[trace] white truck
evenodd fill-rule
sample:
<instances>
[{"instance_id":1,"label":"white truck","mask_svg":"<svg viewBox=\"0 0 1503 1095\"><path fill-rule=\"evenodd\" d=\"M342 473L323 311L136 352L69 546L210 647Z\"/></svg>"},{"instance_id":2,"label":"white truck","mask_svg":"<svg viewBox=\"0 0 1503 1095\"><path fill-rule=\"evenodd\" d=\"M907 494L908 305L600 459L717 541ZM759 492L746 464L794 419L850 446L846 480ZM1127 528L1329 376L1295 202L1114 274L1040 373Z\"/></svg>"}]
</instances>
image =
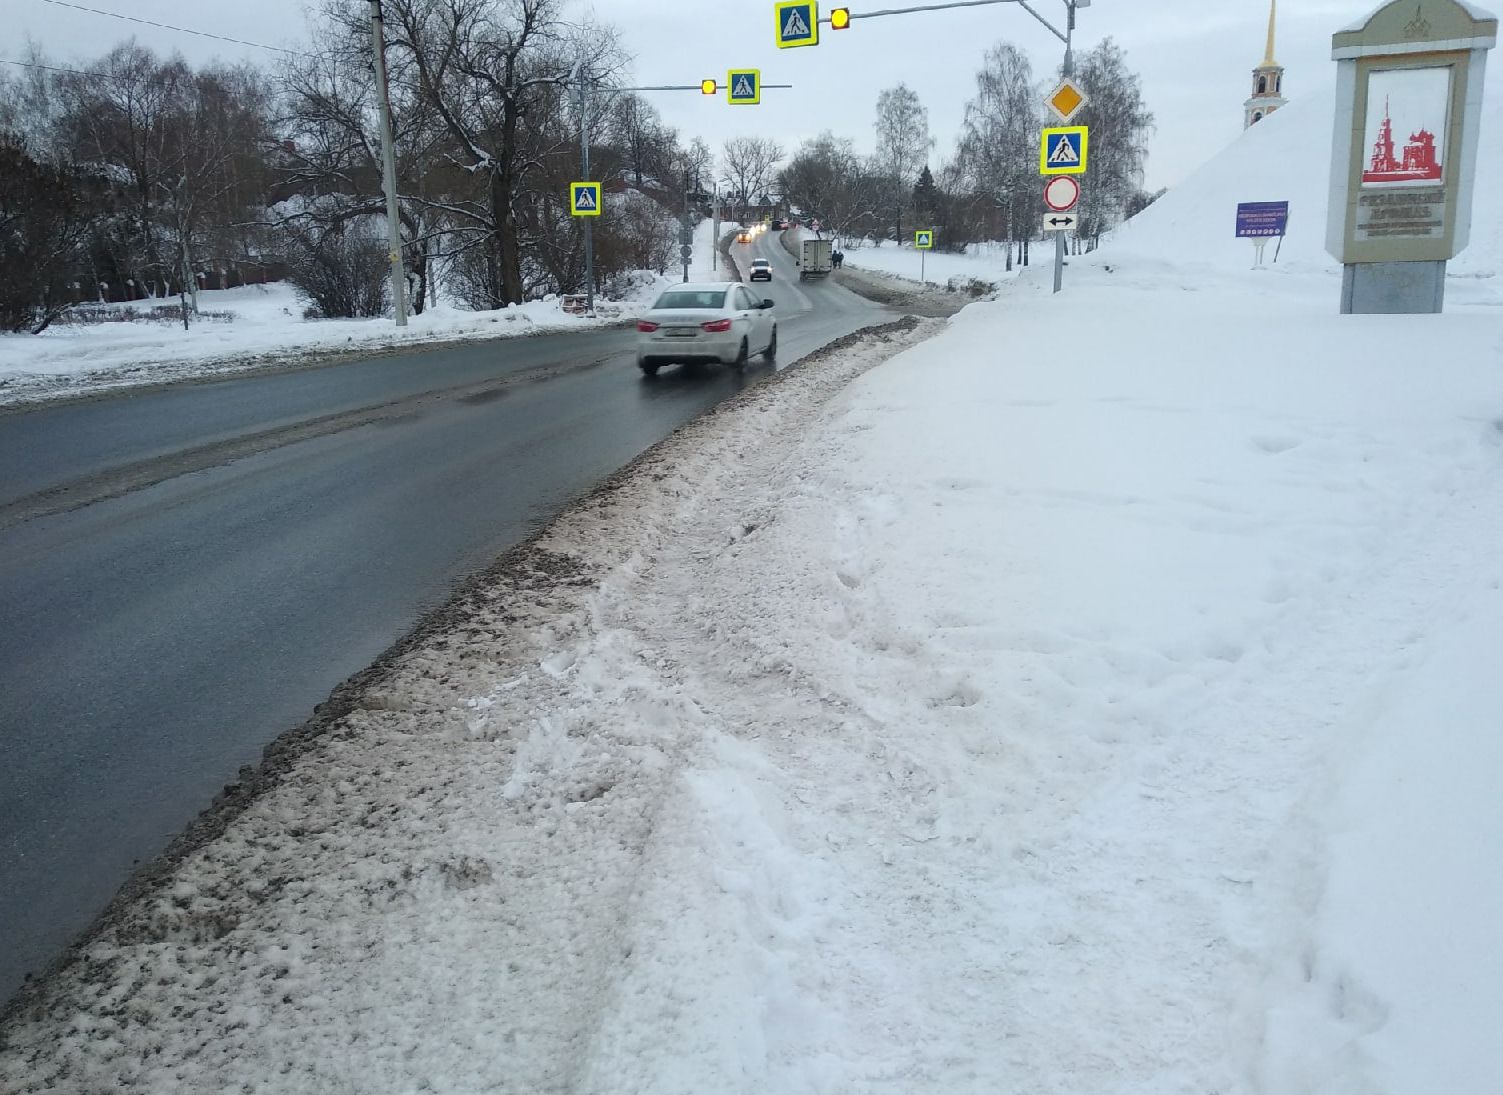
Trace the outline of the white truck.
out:
<instances>
[{"instance_id":1,"label":"white truck","mask_svg":"<svg viewBox=\"0 0 1503 1095\"><path fill-rule=\"evenodd\" d=\"M804 238L801 242L800 280L827 277L833 268L833 240Z\"/></svg>"}]
</instances>

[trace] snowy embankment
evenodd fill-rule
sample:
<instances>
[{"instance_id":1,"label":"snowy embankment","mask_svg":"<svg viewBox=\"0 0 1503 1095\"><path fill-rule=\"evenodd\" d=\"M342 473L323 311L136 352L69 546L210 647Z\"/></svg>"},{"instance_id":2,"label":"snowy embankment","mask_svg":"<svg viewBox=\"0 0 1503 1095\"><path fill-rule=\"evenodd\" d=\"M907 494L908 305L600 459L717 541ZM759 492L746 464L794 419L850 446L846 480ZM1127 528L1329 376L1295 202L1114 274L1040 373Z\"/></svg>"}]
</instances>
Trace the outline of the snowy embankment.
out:
<instances>
[{"instance_id":1,"label":"snowy embankment","mask_svg":"<svg viewBox=\"0 0 1503 1095\"><path fill-rule=\"evenodd\" d=\"M843 251L847 265L914 282L924 281L930 284L960 290L969 289L973 283L999 285L1020 275L1023 269L1015 253L1013 270L1007 270L1006 244L997 243L970 244L962 255L941 251L918 252L908 242L901 245L863 246L848 245ZM1053 261L1053 241L1034 242L1031 246L1030 261L1036 265Z\"/></svg>"},{"instance_id":2,"label":"snowy embankment","mask_svg":"<svg viewBox=\"0 0 1503 1095\"><path fill-rule=\"evenodd\" d=\"M431 306L400 329L389 319L305 320L305 305L291 285L282 282L200 292L200 308L206 313L231 313L234 318L193 320L186 332L179 323L152 321L54 325L40 335L0 334L0 405L296 363L309 356L385 350L430 342L491 339L599 327L629 319L647 307L667 282L679 280L671 267L665 277L646 271L636 274L636 287L627 301L601 302L596 319L565 313L556 298L490 311L470 311L446 305ZM708 220L696 231L694 263L708 268ZM121 307L143 311L162 304L176 305L176 299L135 302Z\"/></svg>"},{"instance_id":3,"label":"snowy embankment","mask_svg":"<svg viewBox=\"0 0 1503 1095\"><path fill-rule=\"evenodd\" d=\"M0 1090L324 1090L547 1093L814 1092L1426 1095L1503 1091L1493 1040L1503 1020L1503 901L1497 651L1503 648L1503 293L1491 278L1454 279L1447 315L1340 317L1338 274L1312 261L1259 271L1207 238L1200 262L1173 261L1180 229L1073 261L1058 297L1040 267L886 361L881 341L796 368L681 431L597 497L576 508L389 671L309 754L155 895L125 912L2 1033ZM1229 224L1235 201L1272 197L1285 185L1259 141L1322 141L1320 121L1291 108L1227 151L1239 181L1264 172L1255 195L1194 179L1155 207L1168 224Z\"/></svg>"}]
</instances>

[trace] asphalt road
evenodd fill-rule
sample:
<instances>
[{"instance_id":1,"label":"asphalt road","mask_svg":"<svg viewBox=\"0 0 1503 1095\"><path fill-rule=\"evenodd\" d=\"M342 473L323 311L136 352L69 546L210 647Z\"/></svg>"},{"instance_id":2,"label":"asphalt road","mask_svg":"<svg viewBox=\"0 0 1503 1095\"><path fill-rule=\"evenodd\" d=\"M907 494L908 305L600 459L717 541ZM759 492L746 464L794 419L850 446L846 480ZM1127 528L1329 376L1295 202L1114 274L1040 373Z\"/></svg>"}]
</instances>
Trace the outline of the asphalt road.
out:
<instances>
[{"instance_id":1,"label":"asphalt road","mask_svg":"<svg viewBox=\"0 0 1503 1095\"><path fill-rule=\"evenodd\" d=\"M329 366L169 388L0 416L0 914L0 1001L84 929L137 864L158 853L273 737L301 723L340 681L369 664L462 581L675 428L773 370L758 361L741 376L727 369L666 370L649 381L633 365L634 331L606 330L419 350ZM772 258L778 278L760 291L777 302L781 367L888 313L831 282L799 283L791 260L771 234L741 250Z\"/></svg>"}]
</instances>

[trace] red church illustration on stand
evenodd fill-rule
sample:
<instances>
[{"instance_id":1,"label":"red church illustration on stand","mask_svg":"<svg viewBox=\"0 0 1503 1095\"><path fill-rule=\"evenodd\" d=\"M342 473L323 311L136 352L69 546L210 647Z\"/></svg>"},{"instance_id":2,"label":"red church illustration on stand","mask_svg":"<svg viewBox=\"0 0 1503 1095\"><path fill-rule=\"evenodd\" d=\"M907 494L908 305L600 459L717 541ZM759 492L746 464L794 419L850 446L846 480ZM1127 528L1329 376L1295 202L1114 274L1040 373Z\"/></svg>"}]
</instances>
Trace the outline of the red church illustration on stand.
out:
<instances>
[{"instance_id":1,"label":"red church illustration on stand","mask_svg":"<svg viewBox=\"0 0 1503 1095\"><path fill-rule=\"evenodd\" d=\"M1442 167L1437 155L1435 134L1424 128L1411 135L1402 152L1402 159L1396 155L1388 104L1385 98L1385 111L1369 164L1362 174L1362 183L1439 182L1442 177Z\"/></svg>"}]
</instances>

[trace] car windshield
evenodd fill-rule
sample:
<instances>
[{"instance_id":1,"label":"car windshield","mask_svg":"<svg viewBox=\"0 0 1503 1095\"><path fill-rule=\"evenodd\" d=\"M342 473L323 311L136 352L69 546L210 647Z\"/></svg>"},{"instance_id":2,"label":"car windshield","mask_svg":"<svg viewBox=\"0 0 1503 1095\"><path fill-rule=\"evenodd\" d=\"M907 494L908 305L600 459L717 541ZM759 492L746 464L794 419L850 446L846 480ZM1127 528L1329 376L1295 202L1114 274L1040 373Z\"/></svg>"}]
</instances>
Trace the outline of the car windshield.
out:
<instances>
[{"instance_id":1,"label":"car windshield","mask_svg":"<svg viewBox=\"0 0 1503 1095\"><path fill-rule=\"evenodd\" d=\"M727 290L715 289L713 290L673 290L663 293L654 305L656 309L695 309L718 310L723 306Z\"/></svg>"},{"instance_id":2,"label":"car windshield","mask_svg":"<svg viewBox=\"0 0 1503 1095\"><path fill-rule=\"evenodd\" d=\"M768 268L770 264L769 260L761 259L753 260L752 266L755 268Z\"/></svg>"}]
</instances>

